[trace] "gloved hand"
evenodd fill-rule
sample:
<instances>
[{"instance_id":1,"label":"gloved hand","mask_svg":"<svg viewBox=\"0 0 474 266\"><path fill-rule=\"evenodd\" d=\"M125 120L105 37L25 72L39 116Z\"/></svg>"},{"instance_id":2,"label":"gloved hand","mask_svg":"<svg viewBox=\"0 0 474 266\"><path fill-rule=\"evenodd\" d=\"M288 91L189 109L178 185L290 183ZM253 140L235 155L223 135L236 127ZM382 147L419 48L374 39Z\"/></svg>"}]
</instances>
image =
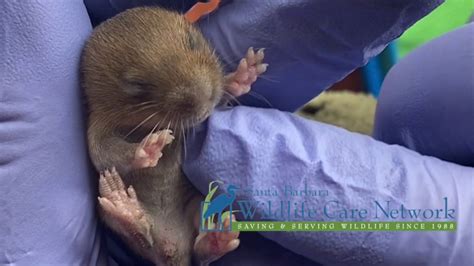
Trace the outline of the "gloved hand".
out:
<instances>
[{"instance_id":1,"label":"gloved hand","mask_svg":"<svg viewBox=\"0 0 474 266\"><path fill-rule=\"evenodd\" d=\"M474 23L470 23L427 44L422 48L416 50L392 68L385 79L383 89L379 99L376 115L374 137L387 143L394 144L399 144L421 153L463 165L474 166L474 48ZM392 130L396 128L402 130Z\"/></svg>"},{"instance_id":2,"label":"gloved hand","mask_svg":"<svg viewBox=\"0 0 474 266\"><path fill-rule=\"evenodd\" d=\"M81 94L78 85L77 73L78 61L82 45L91 30L89 18L86 13L82 1L7 1L0 2L1 29L0 34L0 52L1 58L0 87L0 138L2 145L0 156L0 190L2 194L0 207L3 214L1 222L0 258L2 263L33 264L94 264L101 259L99 246L100 238L97 228L95 212L95 186L89 177L83 122L80 105ZM324 12L332 11L347 14L347 10L366 15L351 15L350 25L339 35L323 39L326 54L332 46L327 43L334 39L344 41L333 47L338 51L323 58L348 65L335 71L339 76L326 75L336 81L353 65L359 65L363 62L339 62L339 58L349 53L351 58L363 59L383 48L383 42L396 37L401 31L442 1L400 1L399 5L393 5L393 1L386 0L382 4L359 9L346 2L338 2L339 8L325 6ZM302 3L310 4L314 1L284 1L275 7L275 1L267 1L268 9L259 5L261 12L274 16L285 10L289 12ZM343 25L342 21L329 30L334 18L318 14L326 18L325 27L320 29L322 36L330 36L325 31L333 32ZM301 97L296 97L298 104L292 103L289 107L274 100L273 106L290 109L303 103L309 96L303 93ZM372 12L374 8L394 11L362 21L355 27L354 19L377 14L382 11ZM307 75L295 75L291 72L280 71L270 75L283 74L292 79L307 78ZM353 31L363 35L355 39L341 37ZM107 15L120 11L116 4L120 1L109 0L113 11ZM235 1L228 4L236 7L233 12L246 12L238 7L243 3ZM310 54L320 50L315 46L304 49ZM359 50L346 50L352 40ZM266 97L281 91L260 91ZM283 62L295 63L291 56ZM92 16L95 10L89 6L88 11ZM240 56L240 47L233 53ZM377 37L368 33L378 31ZM213 31L203 29L208 35ZM297 13L304 10L299 6ZM372 51L364 55L365 50ZM317 88L313 95L322 88ZM366 32L360 30L367 27Z\"/></svg>"},{"instance_id":3,"label":"gloved hand","mask_svg":"<svg viewBox=\"0 0 474 266\"><path fill-rule=\"evenodd\" d=\"M270 64L267 73L252 86L252 92L238 100L245 105L261 107L272 107L280 110L294 111L332 85L382 51L387 44L399 36L403 31L443 2L442 0L394 0L367 1L363 0L334 0L330 1L314 0L269 0L263 1L231 1L209 17L201 20L199 26L218 53L229 71L233 70L249 46L265 48L265 61Z\"/></svg>"},{"instance_id":4,"label":"gloved hand","mask_svg":"<svg viewBox=\"0 0 474 266\"><path fill-rule=\"evenodd\" d=\"M218 10L208 18L203 19L198 25L220 55L228 71L232 71L249 46L266 47L266 60L270 66L265 76L257 81L250 96L240 100L245 104L257 106L270 106L283 110L293 111L356 68L362 65L371 57L382 51L385 45L402 33L407 27L426 14L443 1L400 1L395 5L393 1L379 1L370 3L359 1L315 1L303 0L291 1L287 0L277 1L255 1L251 4L247 1L225 1ZM151 4L156 1L146 1L134 4L126 0L101 1L103 6L113 3L114 11L118 12L144 2ZM95 9L99 4L90 0L89 13L99 21L103 20L112 14ZM205 166L213 162L206 157L200 157L198 161L204 164L200 170L215 174L213 170ZM196 183L204 184L208 179L189 171L188 176ZM232 152L236 158L245 162L246 158ZM213 144L204 147L204 153L213 148ZM222 140L215 145L227 145ZM188 157L187 163L192 164L192 158ZM190 145L200 145L198 140ZM234 129L239 133L244 134L244 132ZM215 125L211 123L211 130ZM188 149L197 148L192 146Z\"/></svg>"},{"instance_id":5,"label":"gloved hand","mask_svg":"<svg viewBox=\"0 0 474 266\"><path fill-rule=\"evenodd\" d=\"M83 44L91 31L91 25L82 0L58 1L7 1L0 1L0 265L94 265L101 262L100 249L101 240L95 212L97 186L91 177L89 169L82 102L82 94L79 87L78 72L79 59Z\"/></svg>"},{"instance_id":6,"label":"gloved hand","mask_svg":"<svg viewBox=\"0 0 474 266\"><path fill-rule=\"evenodd\" d=\"M473 261L472 247L473 243L472 220L474 213L472 183L474 169L442 161L433 157L424 156L397 145L387 145L365 136L351 133L335 127L309 121L289 113L245 107L237 107L232 110L216 112L193 138L188 139L187 155L184 169L186 174L203 193L207 192L209 181L219 180L236 185L244 190L261 191L272 188L280 195L285 195L285 186L291 186L294 191L304 190L306 183L312 191L328 190L330 197L277 197L258 194L240 193L238 200L272 201L273 206L279 206L279 200L307 201L307 205L319 210L331 199L340 201L343 209L373 207L373 201L384 202L388 200L397 207L440 209L444 208L444 198L448 199L448 208L455 209L458 227L456 232L332 233L299 234L295 233L268 233L264 235L293 251L323 264L344 265L471 265ZM430 155L437 155L455 162L472 165L474 156L474 131L472 101L474 64L472 47L464 44L471 42L474 31L474 23L446 35L420 48L403 60L392 70L383 86L377 113L376 136L383 140L403 145ZM261 215L263 210L259 209L257 215Z\"/></svg>"},{"instance_id":7,"label":"gloved hand","mask_svg":"<svg viewBox=\"0 0 474 266\"><path fill-rule=\"evenodd\" d=\"M424 156L397 145L391 146L368 137L275 110L246 107L237 107L230 110L218 111L209 119L207 128L203 127L194 137L188 139L187 154L184 169L187 176L201 192L207 193L209 182L218 180L238 186L236 203L240 200L263 202L270 202L279 211L280 201L305 202L307 207L321 210L329 200L338 200L344 209L366 208L374 212L374 200L383 203L390 201L394 210L402 204L408 208L444 209L444 197L448 198L448 207L454 209L458 224L457 232L358 232L296 233L292 232L264 233L266 237L295 252L324 265L468 265L472 260L472 219L474 212L472 185L474 169L442 161L433 157ZM317 191L325 190L329 192L327 197L309 196L287 196L287 186L296 191L304 191L307 184L308 190ZM254 192L268 190L276 191L277 196ZM256 217L263 215L265 208L257 208ZM319 214L316 219L305 216L306 220L321 220L324 216ZM270 220L288 220L284 217ZM332 221L340 219L325 219Z\"/></svg>"}]
</instances>

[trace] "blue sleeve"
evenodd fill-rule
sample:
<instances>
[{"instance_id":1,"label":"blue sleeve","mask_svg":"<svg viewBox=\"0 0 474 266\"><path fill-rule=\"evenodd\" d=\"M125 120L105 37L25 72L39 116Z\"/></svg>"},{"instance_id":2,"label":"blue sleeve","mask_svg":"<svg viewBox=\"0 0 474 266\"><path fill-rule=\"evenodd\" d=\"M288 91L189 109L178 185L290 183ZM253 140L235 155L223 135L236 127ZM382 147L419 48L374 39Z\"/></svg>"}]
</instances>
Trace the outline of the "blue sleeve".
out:
<instances>
[{"instance_id":1,"label":"blue sleeve","mask_svg":"<svg viewBox=\"0 0 474 266\"><path fill-rule=\"evenodd\" d=\"M264 235L296 253L323 264L352 265L468 265L472 258L472 218L474 214L472 183L474 169L443 161L436 158L422 155L397 145L388 145L371 138L328 125L310 121L292 114L274 110L245 107L237 107L230 110L220 110L209 119L207 127L201 128L188 142L184 171L189 178L203 193L207 192L209 181L220 180L251 191L271 189L277 192L277 197L261 193L238 193L238 200L248 200L262 202L272 202L275 207L282 200L290 200L287 189L296 190L328 191L328 196L323 198L310 196L302 198L308 205L320 210L331 200L338 200L340 209L367 208L374 209L375 200L383 205L389 200L392 209L403 205L407 208L418 209L447 209L459 224L456 232L366 232L288 233L265 233ZM336 206L333 214L318 216L317 220L339 220L339 217L328 217L336 214ZM452 220L449 215L445 217L443 212L439 220ZM257 215L263 215L264 209L257 209ZM273 220L286 220L274 216ZM306 216L305 220L316 220Z\"/></svg>"}]
</instances>

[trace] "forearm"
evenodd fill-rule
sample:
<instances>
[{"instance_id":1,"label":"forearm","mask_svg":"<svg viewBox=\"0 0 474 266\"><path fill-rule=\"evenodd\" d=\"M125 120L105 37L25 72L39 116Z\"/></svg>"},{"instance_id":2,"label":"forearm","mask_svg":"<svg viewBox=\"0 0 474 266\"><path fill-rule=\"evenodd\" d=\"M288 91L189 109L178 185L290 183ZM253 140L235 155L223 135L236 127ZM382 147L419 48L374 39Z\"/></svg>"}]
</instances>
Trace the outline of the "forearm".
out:
<instances>
[{"instance_id":1,"label":"forearm","mask_svg":"<svg viewBox=\"0 0 474 266\"><path fill-rule=\"evenodd\" d=\"M305 183L311 190L328 192L327 198L313 197L299 198L316 209L323 210L329 200L338 200L341 209L365 208L374 210L374 200L382 204L390 201L393 209L402 204L407 208L424 209L434 209L443 208L444 198L448 198L448 208L454 209L458 225L457 232L357 233L318 233L301 235L292 233L269 233L265 235L295 252L322 263L338 263L357 264L361 260L387 265L419 262L424 265L461 265L472 258L469 250L472 240L470 220L473 214L472 177L474 173L473 169L442 161L432 157L423 156L402 147L378 142L369 137L351 133L335 127L306 120L290 114L269 110L239 107L232 110L218 112L210 118L207 130L198 132L195 138L189 141L188 152L184 169L186 174L202 192L206 192L209 181L219 179L250 190L260 190L271 188L277 191L278 197L253 194L238 194L240 200L270 201L277 203L282 200L296 199L286 197L285 190L287 185L296 190L305 190ZM341 220L335 213L321 213L315 218L306 217L305 220ZM372 212L365 220L385 220L379 211L377 219ZM264 214L259 208L256 216ZM419 256L422 251L416 248L423 248L423 256ZM202 147L192 143L204 143ZM285 220L277 217L273 220ZM355 220L349 216L346 220Z\"/></svg>"}]
</instances>

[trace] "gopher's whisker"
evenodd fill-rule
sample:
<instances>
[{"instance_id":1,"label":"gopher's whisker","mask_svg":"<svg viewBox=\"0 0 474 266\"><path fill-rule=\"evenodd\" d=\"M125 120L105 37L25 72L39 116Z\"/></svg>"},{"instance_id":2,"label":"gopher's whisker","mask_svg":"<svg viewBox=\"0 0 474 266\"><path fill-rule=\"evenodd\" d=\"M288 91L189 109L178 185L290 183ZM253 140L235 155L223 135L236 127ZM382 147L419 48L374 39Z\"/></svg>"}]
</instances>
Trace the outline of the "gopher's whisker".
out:
<instances>
[{"instance_id":1,"label":"gopher's whisker","mask_svg":"<svg viewBox=\"0 0 474 266\"><path fill-rule=\"evenodd\" d=\"M155 112L146 118L135 127L129 132L126 134L125 138L127 137L134 132L145 123L154 117L157 113L158 112Z\"/></svg>"},{"instance_id":2,"label":"gopher's whisker","mask_svg":"<svg viewBox=\"0 0 474 266\"><path fill-rule=\"evenodd\" d=\"M224 91L225 94L230 97L230 100L233 101L239 105L239 106L242 105L235 96L230 93L226 91Z\"/></svg>"},{"instance_id":3,"label":"gopher's whisker","mask_svg":"<svg viewBox=\"0 0 474 266\"><path fill-rule=\"evenodd\" d=\"M185 131L183 123L183 121L181 121L181 132L183 137L184 153L184 158L186 158L187 153L186 144L186 140Z\"/></svg>"},{"instance_id":4,"label":"gopher's whisker","mask_svg":"<svg viewBox=\"0 0 474 266\"><path fill-rule=\"evenodd\" d=\"M135 105L132 107L139 107L145 105L151 104L152 103L156 103L153 101L145 101L147 102L143 102Z\"/></svg>"},{"instance_id":5,"label":"gopher's whisker","mask_svg":"<svg viewBox=\"0 0 474 266\"><path fill-rule=\"evenodd\" d=\"M273 108L273 106L268 99L267 99L262 95L252 91L249 91L248 94L253 97L259 100L261 100L265 102L270 108Z\"/></svg>"}]
</instances>

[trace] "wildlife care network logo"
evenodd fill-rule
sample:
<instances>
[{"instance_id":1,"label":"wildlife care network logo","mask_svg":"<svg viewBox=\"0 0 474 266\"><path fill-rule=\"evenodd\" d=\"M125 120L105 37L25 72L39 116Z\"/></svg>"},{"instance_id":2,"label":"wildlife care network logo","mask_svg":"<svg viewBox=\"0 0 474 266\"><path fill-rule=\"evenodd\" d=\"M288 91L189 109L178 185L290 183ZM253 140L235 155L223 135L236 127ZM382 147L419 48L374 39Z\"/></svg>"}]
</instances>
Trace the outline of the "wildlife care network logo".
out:
<instances>
[{"instance_id":1,"label":"wildlife care network logo","mask_svg":"<svg viewBox=\"0 0 474 266\"><path fill-rule=\"evenodd\" d=\"M418 207L416 202L409 205L403 202L386 199L376 199L365 202L360 206L331 194L329 190L319 189L305 180L303 184L284 184L280 187L258 188L252 186L248 187L238 187L232 184L225 185L220 181L214 181L209 184L208 192L200 207L200 230L213 232L232 231L251 231L255 232L276 231L284 232L297 231L436 231L455 231L457 227L456 222L455 209L451 208L447 197L441 198L436 206L428 207L421 203L422 208ZM226 192L215 195L220 188ZM233 211L233 205L238 209Z\"/></svg>"},{"instance_id":2,"label":"wildlife care network logo","mask_svg":"<svg viewBox=\"0 0 474 266\"><path fill-rule=\"evenodd\" d=\"M227 193L223 193L215 197L214 196L219 187L219 184L224 184L220 181L214 181L209 184L209 189L204 201L201 204L201 208L200 231L212 231L217 232L228 231L232 231L232 214L236 211L233 211L232 206L235 200L237 187L231 184L227 188Z\"/></svg>"}]
</instances>

